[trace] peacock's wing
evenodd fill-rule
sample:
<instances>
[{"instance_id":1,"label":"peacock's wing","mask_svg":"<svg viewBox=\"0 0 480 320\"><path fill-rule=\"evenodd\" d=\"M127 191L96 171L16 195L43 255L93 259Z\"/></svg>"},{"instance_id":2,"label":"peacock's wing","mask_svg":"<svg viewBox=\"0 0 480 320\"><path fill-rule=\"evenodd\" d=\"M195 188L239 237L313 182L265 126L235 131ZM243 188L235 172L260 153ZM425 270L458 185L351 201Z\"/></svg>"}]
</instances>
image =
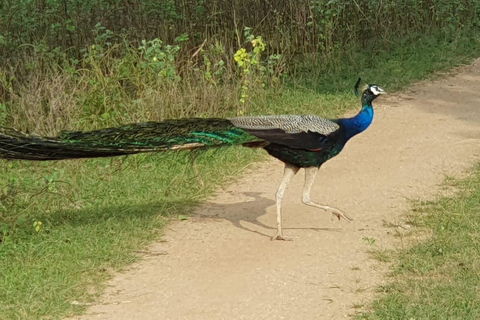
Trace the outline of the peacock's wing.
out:
<instances>
[{"instance_id":1,"label":"peacock's wing","mask_svg":"<svg viewBox=\"0 0 480 320\"><path fill-rule=\"evenodd\" d=\"M295 149L300 149L317 150L321 149L327 144L331 135L339 130L340 126L336 123L330 120L316 116L310 115L277 115L273 116L256 116L238 117L229 119L234 125L259 138L269 142L286 146Z\"/></svg>"}]
</instances>

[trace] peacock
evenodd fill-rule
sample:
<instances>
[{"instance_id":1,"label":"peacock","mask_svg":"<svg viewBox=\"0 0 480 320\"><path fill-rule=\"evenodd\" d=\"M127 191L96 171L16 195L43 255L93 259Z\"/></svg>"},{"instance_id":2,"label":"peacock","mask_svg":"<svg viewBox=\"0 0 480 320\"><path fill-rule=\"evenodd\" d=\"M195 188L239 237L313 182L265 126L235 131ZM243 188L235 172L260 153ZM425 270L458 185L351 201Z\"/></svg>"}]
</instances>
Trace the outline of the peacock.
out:
<instances>
[{"instance_id":1,"label":"peacock","mask_svg":"<svg viewBox=\"0 0 480 320\"><path fill-rule=\"evenodd\" d=\"M376 84L369 84L361 96L362 108L358 114L350 118L327 119L313 115L285 115L245 116L230 118L195 118L166 120L159 122L146 122L90 131L64 131L55 137L46 137L28 134L9 128L0 128L0 158L37 161L82 158L106 157L151 152L156 152L241 145L252 148L263 148L272 156L285 163L283 177L276 193L276 207L277 231L271 240L292 240L283 234L282 225L282 200L287 186L292 178L301 168L305 168L305 180L302 199L304 204L332 212L337 218L352 221L350 217L340 210L311 200L310 193L317 173L322 164L339 154L350 139L368 128L373 119L374 113L372 105L373 100L386 92ZM358 96L359 79L355 86L355 91Z\"/></svg>"}]
</instances>

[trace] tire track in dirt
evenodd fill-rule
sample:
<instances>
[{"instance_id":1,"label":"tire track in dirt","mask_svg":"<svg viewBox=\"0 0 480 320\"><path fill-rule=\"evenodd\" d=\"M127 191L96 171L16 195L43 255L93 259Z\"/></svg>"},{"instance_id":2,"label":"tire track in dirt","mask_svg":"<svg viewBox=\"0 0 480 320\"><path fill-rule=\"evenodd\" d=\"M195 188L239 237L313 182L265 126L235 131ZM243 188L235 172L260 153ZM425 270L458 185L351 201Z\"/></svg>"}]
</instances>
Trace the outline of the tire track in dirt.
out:
<instances>
[{"instance_id":1,"label":"tire track in dirt","mask_svg":"<svg viewBox=\"0 0 480 320\"><path fill-rule=\"evenodd\" d=\"M458 174L473 164L480 152L480 60L460 69L455 75L432 82L422 82L401 93L379 98L374 103L376 114L373 124L367 131L352 139L341 154L324 165L319 174L312 195L312 199L343 209L356 220L352 223L332 221L331 214L304 205L300 202L304 173L297 174L288 188L284 200L284 223L286 234L295 237L293 242L269 241L275 230L274 195L282 174L282 164L275 160L262 163L224 190L220 191L189 220L172 222L167 228L163 241L152 244L144 258L113 278L98 304L90 307L85 315L75 319L276 319L344 319L358 311L375 297L375 287L385 281L386 266L370 258L368 252L372 247L362 239L373 238L377 247L387 249L401 244L394 234L403 230L390 225L402 225L401 214L408 209L410 198L430 198L436 194L445 174Z\"/></svg>"}]
</instances>

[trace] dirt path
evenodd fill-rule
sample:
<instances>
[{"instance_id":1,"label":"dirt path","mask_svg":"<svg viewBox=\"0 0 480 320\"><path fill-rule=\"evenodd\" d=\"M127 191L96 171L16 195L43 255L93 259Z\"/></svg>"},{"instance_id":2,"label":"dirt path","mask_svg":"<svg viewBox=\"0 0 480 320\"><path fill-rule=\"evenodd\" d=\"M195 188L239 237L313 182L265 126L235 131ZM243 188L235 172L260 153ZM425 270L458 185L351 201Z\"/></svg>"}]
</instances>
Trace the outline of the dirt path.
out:
<instances>
[{"instance_id":1,"label":"dirt path","mask_svg":"<svg viewBox=\"0 0 480 320\"><path fill-rule=\"evenodd\" d=\"M385 248L400 244L390 223L401 224L400 216L409 206L408 198L431 197L446 174L457 174L472 164L480 153L480 59L473 64L461 69L456 76L416 85L403 93L380 98L374 102L376 116L373 125L364 133L353 139L339 156L324 165L319 174L312 195L314 200L342 208L356 220L352 223L332 221L330 213L305 206L300 201L303 182L303 172L294 178L285 196L284 223L286 234L295 237L293 242L269 241L275 231L274 195L282 174L282 165L274 160L261 164L259 168L246 174L236 183L221 191L199 211L197 216L187 221L179 221L169 225L163 241L151 245L144 259L113 279L98 305L90 307L85 316L75 319L173 319L345 319L371 300L375 293L375 286L385 281L385 266L369 257L368 250L372 248L363 238L375 239L375 247Z\"/></svg>"}]
</instances>

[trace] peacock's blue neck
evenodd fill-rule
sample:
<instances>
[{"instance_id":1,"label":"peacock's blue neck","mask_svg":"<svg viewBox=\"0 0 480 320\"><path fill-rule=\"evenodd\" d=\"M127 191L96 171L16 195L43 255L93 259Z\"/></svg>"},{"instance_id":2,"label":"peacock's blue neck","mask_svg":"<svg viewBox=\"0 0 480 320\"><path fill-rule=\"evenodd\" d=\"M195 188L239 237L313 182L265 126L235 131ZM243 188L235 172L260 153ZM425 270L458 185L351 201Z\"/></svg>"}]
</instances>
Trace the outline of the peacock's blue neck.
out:
<instances>
[{"instance_id":1,"label":"peacock's blue neck","mask_svg":"<svg viewBox=\"0 0 480 320\"><path fill-rule=\"evenodd\" d=\"M351 118L347 118L339 119L338 122L341 127L343 127L345 136L345 142L354 136L362 132L367 129L372 122L374 114L374 110L370 102L366 104L364 104L360 112L355 116Z\"/></svg>"}]
</instances>

